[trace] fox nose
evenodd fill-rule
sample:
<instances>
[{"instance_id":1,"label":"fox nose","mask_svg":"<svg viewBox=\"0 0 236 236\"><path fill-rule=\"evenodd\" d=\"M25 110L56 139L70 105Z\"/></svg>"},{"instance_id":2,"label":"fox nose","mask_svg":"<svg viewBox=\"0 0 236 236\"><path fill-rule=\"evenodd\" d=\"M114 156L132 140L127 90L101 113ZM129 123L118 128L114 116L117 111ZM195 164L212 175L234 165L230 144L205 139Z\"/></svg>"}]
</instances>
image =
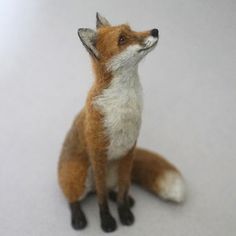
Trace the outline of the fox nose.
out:
<instances>
[{"instance_id":1,"label":"fox nose","mask_svg":"<svg viewBox=\"0 0 236 236\"><path fill-rule=\"evenodd\" d=\"M156 29L152 29L150 33L151 33L152 36L157 38L159 34L159 33L158 29L154 28Z\"/></svg>"}]
</instances>

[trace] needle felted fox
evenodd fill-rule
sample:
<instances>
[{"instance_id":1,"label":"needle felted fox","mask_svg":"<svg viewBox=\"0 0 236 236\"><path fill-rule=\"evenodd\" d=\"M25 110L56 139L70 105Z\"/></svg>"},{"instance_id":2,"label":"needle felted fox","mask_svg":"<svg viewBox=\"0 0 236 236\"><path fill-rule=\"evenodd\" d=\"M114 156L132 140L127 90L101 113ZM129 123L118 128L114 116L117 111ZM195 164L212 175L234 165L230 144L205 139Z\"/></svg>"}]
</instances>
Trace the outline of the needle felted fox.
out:
<instances>
[{"instance_id":1,"label":"needle felted fox","mask_svg":"<svg viewBox=\"0 0 236 236\"><path fill-rule=\"evenodd\" d=\"M134 216L130 209L135 202L128 194L131 180L164 199L180 202L184 199L184 183L180 173L175 167L159 155L136 147L141 123L142 103L142 89L138 74L138 63L157 45L159 34L157 29L140 32L135 32L127 25L112 26L104 17L97 13L96 31L86 28L79 28L78 35L91 57L95 78L93 85L88 94L85 106L75 119L73 124L66 137L60 156L58 172L60 186L70 205L72 221L72 226L76 229L82 229L88 224L80 204L89 192L96 192L100 212L101 226L105 232L113 232L117 226L116 222L109 210L108 197L117 202L119 218L122 224L131 225L134 221Z\"/></svg>"}]
</instances>

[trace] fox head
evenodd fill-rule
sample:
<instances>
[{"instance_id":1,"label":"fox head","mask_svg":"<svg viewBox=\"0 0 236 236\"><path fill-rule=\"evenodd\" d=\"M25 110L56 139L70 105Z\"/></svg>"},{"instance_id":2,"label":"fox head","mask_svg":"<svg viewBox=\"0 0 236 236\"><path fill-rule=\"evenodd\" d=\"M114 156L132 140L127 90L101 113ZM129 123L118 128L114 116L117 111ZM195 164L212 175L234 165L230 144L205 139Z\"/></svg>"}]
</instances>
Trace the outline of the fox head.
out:
<instances>
[{"instance_id":1,"label":"fox head","mask_svg":"<svg viewBox=\"0 0 236 236\"><path fill-rule=\"evenodd\" d=\"M133 67L146 55L155 48L157 44L159 36L158 29L154 29L146 31L140 32L136 32L131 29L129 25L125 24L114 26L111 25L106 18L97 13L96 16L96 26L97 30L86 28L82 28L78 29L78 34L80 39L87 50L91 56L95 63L104 64L108 70L113 71L118 70L122 68Z\"/></svg>"}]
</instances>

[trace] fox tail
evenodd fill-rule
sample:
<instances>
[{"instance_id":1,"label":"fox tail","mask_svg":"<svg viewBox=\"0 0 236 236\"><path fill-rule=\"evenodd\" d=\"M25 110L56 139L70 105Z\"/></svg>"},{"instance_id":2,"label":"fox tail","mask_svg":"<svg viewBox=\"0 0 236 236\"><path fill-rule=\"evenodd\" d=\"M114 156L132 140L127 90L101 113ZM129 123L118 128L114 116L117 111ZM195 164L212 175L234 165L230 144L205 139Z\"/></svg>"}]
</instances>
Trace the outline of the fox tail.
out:
<instances>
[{"instance_id":1,"label":"fox tail","mask_svg":"<svg viewBox=\"0 0 236 236\"><path fill-rule=\"evenodd\" d=\"M184 180L182 176L175 166L170 163L166 160L160 155L140 148L135 148L134 159L132 174L132 181L134 182L163 199L179 203L185 199L185 184Z\"/></svg>"}]
</instances>

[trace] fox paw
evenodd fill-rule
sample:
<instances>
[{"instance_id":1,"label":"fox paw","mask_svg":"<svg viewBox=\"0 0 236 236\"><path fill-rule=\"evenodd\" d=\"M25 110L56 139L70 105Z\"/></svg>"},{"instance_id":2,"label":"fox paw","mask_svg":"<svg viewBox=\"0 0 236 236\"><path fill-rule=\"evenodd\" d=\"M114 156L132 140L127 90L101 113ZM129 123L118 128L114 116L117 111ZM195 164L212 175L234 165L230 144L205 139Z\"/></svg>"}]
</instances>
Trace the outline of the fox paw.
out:
<instances>
[{"instance_id":1,"label":"fox paw","mask_svg":"<svg viewBox=\"0 0 236 236\"><path fill-rule=\"evenodd\" d=\"M118 209L119 216L120 220L123 225L131 225L133 224L135 219L134 220L134 216L133 214L130 210L129 207L125 206L119 206Z\"/></svg>"},{"instance_id":2,"label":"fox paw","mask_svg":"<svg viewBox=\"0 0 236 236\"><path fill-rule=\"evenodd\" d=\"M116 230L117 226L115 219L114 219L110 213L102 213L101 216L101 228L102 228L104 232L112 232Z\"/></svg>"}]
</instances>

